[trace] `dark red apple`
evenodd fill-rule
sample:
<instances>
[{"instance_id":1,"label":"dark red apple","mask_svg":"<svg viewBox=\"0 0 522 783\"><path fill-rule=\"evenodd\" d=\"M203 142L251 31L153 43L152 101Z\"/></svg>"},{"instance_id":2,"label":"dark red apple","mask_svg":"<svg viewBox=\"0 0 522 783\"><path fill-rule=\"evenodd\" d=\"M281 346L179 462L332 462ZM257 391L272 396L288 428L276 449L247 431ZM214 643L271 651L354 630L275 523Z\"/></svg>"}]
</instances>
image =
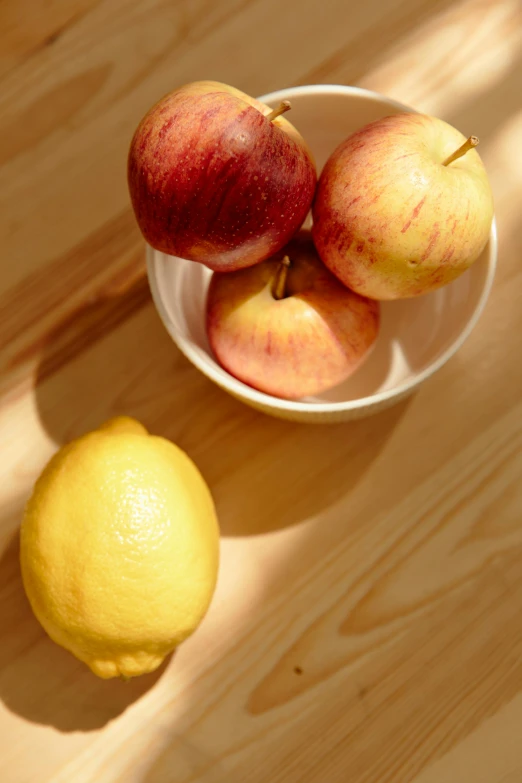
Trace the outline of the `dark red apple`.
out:
<instances>
[{"instance_id":1,"label":"dark red apple","mask_svg":"<svg viewBox=\"0 0 522 783\"><path fill-rule=\"evenodd\" d=\"M214 82L195 82L170 93L148 112L137 129L131 144L128 162L128 181L132 205L142 234L151 246L168 254L203 263L215 270L229 271L252 265L267 258L284 246L302 224L311 205L316 183L316 172L312 156L301 136L283 116L269 118L270 108L230 86Z\"/></svg>"}]
</instances>

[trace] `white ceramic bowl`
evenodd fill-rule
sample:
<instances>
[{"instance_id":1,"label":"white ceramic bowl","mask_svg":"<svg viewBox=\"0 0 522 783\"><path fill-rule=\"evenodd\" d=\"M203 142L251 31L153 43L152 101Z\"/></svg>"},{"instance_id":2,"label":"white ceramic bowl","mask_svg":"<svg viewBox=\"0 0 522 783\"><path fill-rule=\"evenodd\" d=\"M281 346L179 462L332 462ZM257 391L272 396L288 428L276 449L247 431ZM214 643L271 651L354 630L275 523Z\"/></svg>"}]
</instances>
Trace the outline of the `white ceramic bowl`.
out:
<instances>
[{"instance_id":1,"label":"white ceramic bowl","mask_svg":"<svg viewBox=\"0 0 522 783\"><path fill-rule=\"evenodd\" d=\"M481 256L472 267L452 283L432 293L414 299L382 303L381 330L375 347L367 362L348 380L318 397L287 401L256 391L233 377L219 366L211 353L205 333L205 298L211 272L201 265L160 253L148 248L148 273L153 298L161 318L177 346L196 367L219 386L247 404L274 416L303 421L338 421L361 417L394 403L407 395L446 363L470 334L484 308L493 281L497 252L496 227L494 222L489 242ZM261 97L264 103L275 106L285 99L292 100L291 120L306 139L316 158L319 173L329 156L343 139L365 124L384 116L413 109L375 93L354 87L331 85L313 85L281 90Z\"/></svg>"}]
</instances>

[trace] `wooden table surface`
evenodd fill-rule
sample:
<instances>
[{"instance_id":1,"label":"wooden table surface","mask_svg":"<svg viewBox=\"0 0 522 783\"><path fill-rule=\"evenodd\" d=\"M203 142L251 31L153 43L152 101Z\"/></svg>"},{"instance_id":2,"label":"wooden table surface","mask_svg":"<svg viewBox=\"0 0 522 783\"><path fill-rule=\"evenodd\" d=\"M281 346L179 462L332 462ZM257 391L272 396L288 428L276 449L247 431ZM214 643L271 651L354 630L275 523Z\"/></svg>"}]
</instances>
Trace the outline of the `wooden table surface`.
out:
<instances>
[{"instance_id":1,"label":"wooden table surface","mask_svg":"<svg viewBox=\"0 0 522 783\"><path fill-rule=\"evenodd\" d=\"M522 192L521 36L518 0L364 0L226 0L4 0L0 6L0 435L0 781L7 783L518 783L522 780L522 283L520 215ZM145 277L144 247L129 208L125 172L127 147L134 127L150 104L176 85L199 78L221 79L254 95L299 83L332 82L364 85L450 121L467 134L477 134L494 189L500 240L499 268L492 296L476 330L456 357L412 398L371 418L343 425L300 425L273 420L244 407L209 383L177 351L154 312ZM57 446L117 413L128 413L182 446L197 462L214 492L222 527L222 564L218 590L210 612L198 633L156 674L129 682L102 681L45 636L30 611L20 583L17 534L22 508L37 474Z\"/></svg>"}]
</instances>

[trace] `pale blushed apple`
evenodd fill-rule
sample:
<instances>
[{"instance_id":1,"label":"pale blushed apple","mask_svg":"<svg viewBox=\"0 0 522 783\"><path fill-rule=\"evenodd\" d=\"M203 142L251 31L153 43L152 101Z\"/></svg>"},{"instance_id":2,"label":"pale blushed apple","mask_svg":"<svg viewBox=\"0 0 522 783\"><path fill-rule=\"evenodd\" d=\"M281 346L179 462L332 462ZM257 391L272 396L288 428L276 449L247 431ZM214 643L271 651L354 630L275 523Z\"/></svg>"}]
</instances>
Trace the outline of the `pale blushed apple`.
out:
<instances>
[{"instance_id":1,"label":"pale blushed apple","mask_svg":"<svg viewBox=\"0 0 522 783\"><path fill-rule=\"evenodd\" d=\"M472 137L470 142L457 130L440 119L420 114L402 113L373 122L354 133L336 149L327 162L320 177L313 208L313 239L323 261L343 283L361 294L383 300L417 296L441 287L458 277L478 258L488 239L493 215L492 193L483 163L473 145L479 141ZM460 149L459 157L449 160Z\"/></svg>"},{"instance_id":2,"label":"pale blushed apple","mask_svg":"<svg viewBox=\"0 0 522 783\"><path fill-rule=\"evenodd\" d=\"M377 337L379 325L379 304L347 289L323 266L308 236L298 236L273 258L250 268L230 273L214 273L210 283L207 302L207 332L211 347L220 364L232 375L256 389L278 397L293 399L319 394L348 378L367 357Z\"/></svg>"},{"instance_id":3,"label":"pale blushed apple","mask_svg":"<svg viewBox=\"0 0 522 783\"><path fill-rule=\"evenodd\" d=\"M291 106L286 102L274 110L230 86L208 81L188 84L167 95L148 112L139 125L131 143L128 161L128 184L135 216L144 237L151 246L168 254L203 263L211 268L227 271L252 265L268 257L285 245L302 223L311 205L316 183L315 165L308 147L298 132L281 114Z\"/></svg>"}]
</instances>

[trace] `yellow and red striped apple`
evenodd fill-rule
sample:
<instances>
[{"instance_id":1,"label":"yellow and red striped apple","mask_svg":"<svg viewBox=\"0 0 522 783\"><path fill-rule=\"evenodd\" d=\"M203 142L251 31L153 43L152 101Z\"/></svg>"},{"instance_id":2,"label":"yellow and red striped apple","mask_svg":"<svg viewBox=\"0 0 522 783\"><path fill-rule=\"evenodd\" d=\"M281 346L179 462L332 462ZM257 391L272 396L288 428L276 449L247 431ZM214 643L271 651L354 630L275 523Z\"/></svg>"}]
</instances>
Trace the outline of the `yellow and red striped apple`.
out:
<instances>
[{"instance_id":1,"label":"yellow and red striped apple","mask_svg":"<svg viewBox=\"0 0 522 783\"><path fill-rule=\"evenodd\" d=\"M313 208L313 238L322 261L344 284L361 294L383 300L412 297L434 290L454 280L478 258L488 239L493 215L492 193L482 161L473 146L474 136L468 144L460 132L440 119L420 114L402 113L378 120L360 129L343 142L330 157L320 177ZM459 157L452 155L459 149Z\"/></svg>"},{"instance_id":2,"label":"yellow and red striped apple","mask_svg":"<svg viewBox=\"0 0 522 783\"><path fill-rule=\"evenodd\" d=\"M377 337L379 325L379 303L360 296L346 288L322 264L310 239L300 234L274 257L252 267L227 274L215 272L210 283L207 302L207 332L211 348L221 365L231 374L245 383L268 394L290 399L319 394L349 377L367 357Z\"/></svg>"},{"instance_id":3,"label":"yellow and red striped apple","mask_svg":"<svg viewBox=\"0 0 522 783\"><path fill-rule=\"evenodd\" d=\"M286 244L301 225L311 205L316 183L315 164L306 143L290 123L267 106L228 85L206 81L186 85L169 94L152 107L138 126L131 143L128 161L128 183L133 208L142 234L151 246L166 253L206 264L209 268L227 271L249 266L267 258ZM281 112L290 107L281 105Z\"/></svg>"}]
</instances>

